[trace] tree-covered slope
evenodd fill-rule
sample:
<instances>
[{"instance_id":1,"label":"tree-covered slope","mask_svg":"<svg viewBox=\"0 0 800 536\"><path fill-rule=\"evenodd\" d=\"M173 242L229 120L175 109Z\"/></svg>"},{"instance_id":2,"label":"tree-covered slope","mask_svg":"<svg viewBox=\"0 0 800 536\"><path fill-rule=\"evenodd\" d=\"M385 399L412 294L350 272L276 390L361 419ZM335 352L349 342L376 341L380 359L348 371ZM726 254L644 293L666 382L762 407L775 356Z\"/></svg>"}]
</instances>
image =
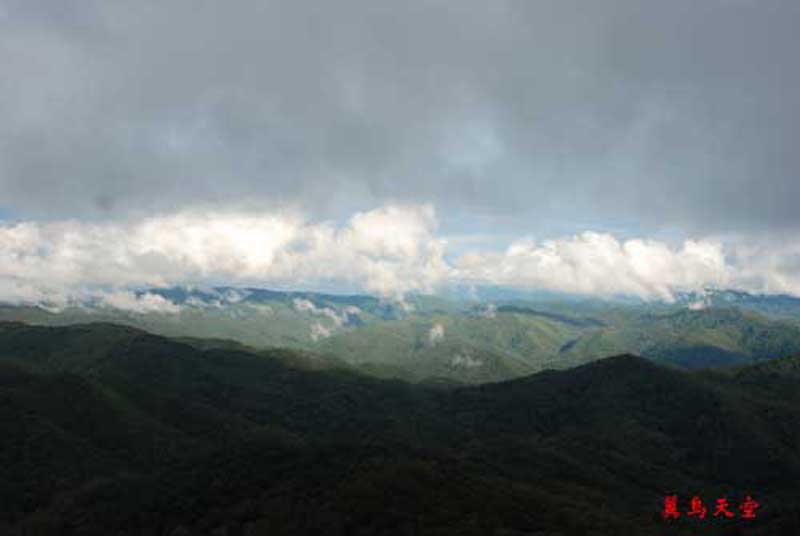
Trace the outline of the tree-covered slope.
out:
<instances>
[{"instance_id":1,"label":"tree-covered slope","mask_svg":"<svg viewBox=\"0 0 800 536\"><path fill-rule=\"evenodd\" d=\"M761 315L744 306L757 298L723 301L716 293L708 305L696 309L693 295L672 304L592 300L528 301L517 299L502 302L450 301L437 297L411 296L404 302L386 302L370 296L342 296L303 292L284 292L255 289L220 288L207 291L180 289L152 289L147 294L169 302L155 302L152 310L121 310L99 303L74 304L58 312L28 307L0 307L0 319L17 320L43 325L71 325L77 323L117 323L208 346L208 339L232 349L237 342L245 350L281 347L299 351L314 367L349 366L378 377L414 381L440 381L478 383L510 379L550 368L564 369L614 354L633 353L678 368L727 367L800 353L800 324L795 320ZM773 303L766 297L757 302Z\"/></svg>"},{"instance_id":2,"label":"tree-covered slope","mask_svg":"<svg viewBox=\"0 0 800 536\"><path fill-rule=\"evenodd\" d=\"M796 322L773 320L754 313L731 308L724 309L686 310L643 314L620 323L585 333L561 352L568 356L577 356L585 360L617 353L634 353L661 363L690 369L717 366L734 366L766 359L789 356L800 352L800 326Z\"/></svg>"},{"instance_id":3,"label":"tree-covered slope","mask_svg":"<svg viewBox=\"0 0 800 536\"><path fill-rule=\"evenodd\" d=\"M279 356L211 345L206 348L111 325L50 328L5 323L0 330L0 460L0 530L5 534L516 534L728 534L794 535L800 502L795 481L800 477L800 398L774 395L775 389L797 389L796 360L774 361L736 371L689 373L666 369L632 356L614 357L566 371L548 371L511 381L471 387L446 388L377 380L342 369L312 370ZM740 521L666 524L658 515L667 493L704 496L708 502L725 493L735 500L752 493L764 505L751 527Z\"/></svg>"},{"instance_id":4,"label":"tree-covered slope","mask_svg":"<svg viewBox=\"0 0 800 536\"><path fill-rule=\"evenodd\" d=\"M340 356L351 364L379 373L384 370L387 376L396 375L408 380L417 381L434 377L444 377L459 381L473 383L501 380L520 376L551 367L565 367L577 363L559 359L558 349L579 331L575 326L548 318L512 313L497 313L490 317L460 314L456 315L435 314L423 317L417 316L391 322L378 322L350 331L345 331L334 335L320 344L319 350L329 355Z\"/></svg>"}]
</instances>

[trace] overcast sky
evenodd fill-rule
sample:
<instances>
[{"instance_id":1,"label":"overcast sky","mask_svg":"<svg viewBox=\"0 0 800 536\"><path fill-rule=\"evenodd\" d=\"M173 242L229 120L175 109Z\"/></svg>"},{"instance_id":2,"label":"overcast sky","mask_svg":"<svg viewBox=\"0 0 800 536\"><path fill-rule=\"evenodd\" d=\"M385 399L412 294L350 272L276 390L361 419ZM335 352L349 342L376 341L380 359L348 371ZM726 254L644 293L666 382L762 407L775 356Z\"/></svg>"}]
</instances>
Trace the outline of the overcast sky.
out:
<instances>
[{"instance_id":1,"label":"overcast sky","mask_svg":"<svg viewBox=\"0 0 800 536\"><path fill-rule=\"evenodd\" d=\"M117 231L122 242L137 231L142 244L118 245L119 278L103 284L131 285L218 277L270 285L283 258L299 266L314 259L298 256L296 243L244 268L192 264L176 236L151 236L146 231L207 233L212 218L245 250L262 251L277 240L274 231L241 236L278 220L301 235L326 228L337 247L367 248L347 241L365 221L389 226L365 231L374 243L362 252L377 263L388 255L381 233L409 230L409 240L428 240L389 253L414 253L408 268L421 278L411 289L426 289L453 278L580 290L662 295L674 287L725 284L760 290L800 293L798 262L800 140L800 3L795 0L563 0L249 1L182 1L0 0L0 254L8 266L0 269L0 295L36 295L43 281L62 280L72 288L100 281L96 255ZM674 259L676 275L663 279L664 266L650 254L635 262L625 245L641 240ZM414 281L391 264L349 282L370 291L387 291L377 276ZM354 274L350 267L324 274L281 272L281 280L302 284ZM538 260L489 273L509 258L512 250ZM598 257L592 247L604 248L610 272L588 273ZM569 243L589 256L584 265L564 253ZM691 243L710 252L698 269ZM551 240L557 264L541 264ZM76 264L55 273L58 254ZM180 221L200 228L184 232L165 223ZM166 258L156 244L169 243L175 259ZM346 251L347 262L364 262L357 251ZM302 243L302 252L332 246Z\"/></svg>"}]
</instances>

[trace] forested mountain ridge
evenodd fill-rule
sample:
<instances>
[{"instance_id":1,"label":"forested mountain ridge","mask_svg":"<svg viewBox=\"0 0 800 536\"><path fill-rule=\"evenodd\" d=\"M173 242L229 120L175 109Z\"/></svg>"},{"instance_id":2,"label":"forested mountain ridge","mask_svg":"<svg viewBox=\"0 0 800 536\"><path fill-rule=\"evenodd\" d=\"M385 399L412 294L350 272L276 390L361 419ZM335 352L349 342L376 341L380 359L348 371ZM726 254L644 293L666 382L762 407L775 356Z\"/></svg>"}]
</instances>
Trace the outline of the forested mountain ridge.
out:
<instances>
[{"instance_id":1,"label":"forested mountain ridge","mask_svg":"<svg viewBox=\"0 0 800 536\"><path fill-rule=\"evenodd\" d=\"M143 290L138 296L143 302L126 311L93 300L48 310L40 307L0 306L0 320L22 321L38 325L66 325L94 323L115 323L208 346L207 340L229 340L245 349L268 350L281 346L302 354L319 366L347 366L381 378L394 378L414 382L441 381L472 384L508 380L548 369L566 369L614 354L631 353L677 368L732 367L800 353L800 310L789 297L760 297L743 293L721 292L680 296L674 303L585 299L509 300L501 301L452 300L434 296L410 296L400 303L363 295L345 296L307 292L288 292L249 288L222 287L205 290L179 288Z\"/></svg>"},{"instance_id":2,"label":"forested mountain ridge","mask_svg":"<svg viewBox=\"0 0 800 536\"><path fill-rule=\"evenodd\" d=\"M800 476L800 403L796 357L723 372L668 370L633 356L613 357L566 371L548 371L514 380L471 387L444 388L373 379L342 367L310 371L303 360L210 345L207 349L125 327L101 324L54 328L5 323L0 325L0 415L1 423L0 530L8 534L564 534L737 534L795 534L798 518L797 480ZM725 494L735 501L752 494L762 505L756 520L666 523L659 516L666 495L676 493L684 500L697 493L710 502Z\"/></svg>"}]
</instances>

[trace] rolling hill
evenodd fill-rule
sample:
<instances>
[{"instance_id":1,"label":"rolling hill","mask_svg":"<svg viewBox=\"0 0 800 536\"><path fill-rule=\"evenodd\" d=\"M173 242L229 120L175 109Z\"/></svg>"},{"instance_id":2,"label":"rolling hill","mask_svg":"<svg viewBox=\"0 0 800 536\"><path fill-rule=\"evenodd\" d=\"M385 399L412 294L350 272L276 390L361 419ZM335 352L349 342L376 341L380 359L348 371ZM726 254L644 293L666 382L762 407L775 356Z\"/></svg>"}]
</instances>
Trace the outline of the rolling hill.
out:
<instances>
[{"instance_id":1,"label":"rolling hill","mask_svg":"<svg viewBox=\"0 0 800 536\"><path fill-rule=\"evenodd\" d=\"M4 534L232 534L545 534L552 535L737 534L773 535L794 534L800 520L800 401L796 357L735 369L689 372L664 368L632 355L615 356L565 371L551 370L503 382L472 386L416 385L372 378L345 368L311 369L285 355L170 339L107 323L56 328L4 322L0 327L0 460L0 530ZM735 501L750 493L763 505L756 520L715 520L700 525L686 518L670 524L659 518L665 495L674 493L686 498L697 493L710 501L725 494Z\"/></svg>"},{"instance_id":2,"label":"rolling hill","mask_svg":"<svg viewBox=\"0 0 800 536\"><path fill-rule=\"evenodd\" d=\"M390 302L367 296L349 296L222 287L206 290L176 288L143 290L140 296L151 296L150 308L119 309L100 302L76 303L60 310L15 306L0 307L0 320L22 321L39 325L67 325L98 322L122 324L173 338L224 341L241 345L244 350L282 347L299 352L318 366L343 365L383 378L395 378L413 382L442 381L473 384L511 379L550 368L565 369L614 354L631 353L677 368L729 367L800 353L800 321L786 316L766 315L756 311L753 303L788 311L793 302L787 297L771 299L729 292L682 296L674 303L552 299L535 301L518 299L496 302L452 300L430 296L411 296L404 302ZM701 307L693 307L698 299L706 300Z\"/></svg>"},{"instance_id":3,"label":"rolling hill","mask_svg":"<svg viewBox=\"0 0 800 536\"><path fill-rule=\"evenodd\" d=\"M710 308L701 310L682 309L675 312L661 313L646 313L618 325L596 330L582 336L562 352L567 355L578 355L585 359L623 352L635 353L661 363L684 368L699 368L717 366L733 366L771 358L788 356L800 353L800 325L792 321L774 320L752 312L731 308Z\"/></svg>"}]
</instances>

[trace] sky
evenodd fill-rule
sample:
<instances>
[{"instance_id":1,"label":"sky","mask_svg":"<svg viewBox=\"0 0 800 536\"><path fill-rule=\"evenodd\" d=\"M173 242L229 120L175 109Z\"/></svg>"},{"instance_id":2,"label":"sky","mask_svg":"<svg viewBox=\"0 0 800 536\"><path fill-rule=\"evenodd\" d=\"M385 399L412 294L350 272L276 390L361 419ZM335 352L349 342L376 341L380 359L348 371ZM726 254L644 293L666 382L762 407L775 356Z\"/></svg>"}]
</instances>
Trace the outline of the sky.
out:
<instances>
[{"instance_id":1,"label":"sky","mask_svg":"<svg viewBox=\"0 0 800 536\"><path fill-rule=\"evenodd\" d=\"M99 288L123 290L143 286L215 283L355 289L394 298L409 292L433 292L450 283L490 284L602 295L627 294L667 300L677 291L715 286L800 295L799 137L800 131L800 4L794 0L594 0L523 0L292 1L0 0L0 301L60 300Z\"/></svg>"}]
</instances>

